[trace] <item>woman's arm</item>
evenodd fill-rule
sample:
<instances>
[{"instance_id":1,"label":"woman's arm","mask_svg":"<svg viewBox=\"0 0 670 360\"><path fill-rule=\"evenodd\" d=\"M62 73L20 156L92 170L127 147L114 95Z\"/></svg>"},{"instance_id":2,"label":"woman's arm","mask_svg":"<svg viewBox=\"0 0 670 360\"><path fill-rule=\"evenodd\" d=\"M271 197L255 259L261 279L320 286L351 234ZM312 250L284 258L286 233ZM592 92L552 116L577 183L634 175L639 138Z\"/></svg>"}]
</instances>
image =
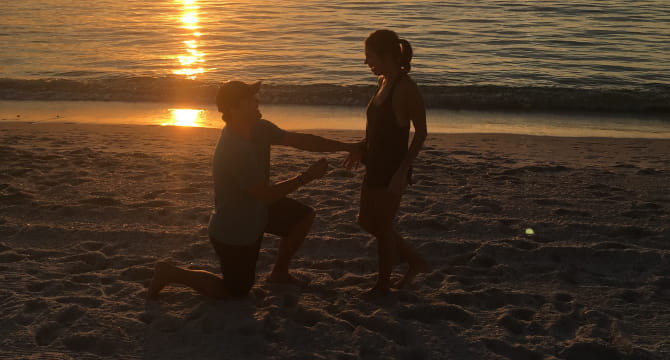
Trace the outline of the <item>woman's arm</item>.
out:
<instances>
[{"instance_id":1,"label":"woman's arm","mask_svg":"<svg viewBox=\"0 0 670 360\"><path fill-rule=\"evenodd\" d=\"M403 191L406 185L407 179L407 173L410 167L422 148L427 136L426 114L425 105L422 97L417 85L411 79L407 78L406 80L399 84L400 88L398 89L397 98L394 95L394 110L399 126L406 126L411 122L414 128L414 135L411 144L405 157L393 177L389 186L389 190L397 193Z\"/></svg>"},{"instance_id":2,"label":"woman's arm","mask_svg":"<svg viewBox=\"0 0 670 360\"><path fill-rule=\"evenodd\" d=\"M415 83L412 82L412 85L409 96L407 98L407 112L414 128L414 136L406 156L402 165L408 169L422 148L427 136L426 111L424 102L419 90Z\"/></svg>"}]
</instances>

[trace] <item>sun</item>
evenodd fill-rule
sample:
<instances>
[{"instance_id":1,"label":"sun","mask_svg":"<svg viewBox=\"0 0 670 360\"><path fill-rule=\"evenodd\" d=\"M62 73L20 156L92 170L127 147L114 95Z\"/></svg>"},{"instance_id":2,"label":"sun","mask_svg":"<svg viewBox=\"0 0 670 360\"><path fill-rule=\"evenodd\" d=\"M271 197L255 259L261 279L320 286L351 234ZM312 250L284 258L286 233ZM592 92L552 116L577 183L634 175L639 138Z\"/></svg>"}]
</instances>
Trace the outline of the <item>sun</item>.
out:
<instances>
[{"instance_id":1,"label":"sun","mask_svg":"<svg viewBox=\"0 0 670 360\"><path fill-rule=\"evenodd\" d=\"M205 111L201 109L168 109L171 115L169 121L161 124L161 125L166 126L174 126L197 127L202 127L206 121Z\"/></svg>"}]
</instances>

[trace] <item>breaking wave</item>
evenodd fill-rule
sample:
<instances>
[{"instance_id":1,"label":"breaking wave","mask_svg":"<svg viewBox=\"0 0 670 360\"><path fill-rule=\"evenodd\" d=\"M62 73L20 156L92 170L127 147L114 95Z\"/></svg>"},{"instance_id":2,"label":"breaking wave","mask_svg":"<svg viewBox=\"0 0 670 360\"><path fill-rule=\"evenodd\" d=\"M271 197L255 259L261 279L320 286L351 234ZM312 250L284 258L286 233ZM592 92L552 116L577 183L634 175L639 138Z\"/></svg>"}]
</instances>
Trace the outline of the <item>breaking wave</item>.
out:
<instances>
[{"instance_id":1,"label":"breaking wave","mask_svg":"<svg viewBox=\"0 0 670 360\"><path fill-rule=\"evenodd\" d=\"M590 111L609 112L670 113L670 87L662 84L642 88L604 88L536 87L532 86L518 87L492 85L448 86L425 85L421 87L427 108L482 110ZM51 79L26 80L22 79L0 79L0 100L63 100L88 101L159 102L201 104L212 104L217 88L216 83L172 77L155 78L149 77L97 79L89 80ZM345 86L324 84L310 85L296 85L264 84L260 93L261 104L290 104L364 106L375 90L374 86L362 85L351 85Z\"/></svg>"}]
</instances>

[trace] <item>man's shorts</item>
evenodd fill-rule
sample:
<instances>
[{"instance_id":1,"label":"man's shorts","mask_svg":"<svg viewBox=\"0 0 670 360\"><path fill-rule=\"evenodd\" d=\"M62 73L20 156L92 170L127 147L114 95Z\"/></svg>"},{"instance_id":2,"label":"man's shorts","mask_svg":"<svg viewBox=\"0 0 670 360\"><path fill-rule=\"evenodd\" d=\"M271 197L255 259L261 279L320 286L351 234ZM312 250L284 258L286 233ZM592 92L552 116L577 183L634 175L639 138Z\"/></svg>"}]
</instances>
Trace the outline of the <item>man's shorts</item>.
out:
<instances>
[{"instance_id":1,"label":"man's shorts","mask_svg":"<svg viewBox=\"0 0 670 360\"><path fill-rule=\"evenodd\" d=\"M223 244L211 239L210 240L219 258L225 289L234 297L245 297L255 282L255 270L263 234L258 239L254 244L240 246ZM268 224L263 232L283 236L288 236L298 223L312 212L311 208L291 198L285 197L269 205Z\"/></svg>"}]
</instances>

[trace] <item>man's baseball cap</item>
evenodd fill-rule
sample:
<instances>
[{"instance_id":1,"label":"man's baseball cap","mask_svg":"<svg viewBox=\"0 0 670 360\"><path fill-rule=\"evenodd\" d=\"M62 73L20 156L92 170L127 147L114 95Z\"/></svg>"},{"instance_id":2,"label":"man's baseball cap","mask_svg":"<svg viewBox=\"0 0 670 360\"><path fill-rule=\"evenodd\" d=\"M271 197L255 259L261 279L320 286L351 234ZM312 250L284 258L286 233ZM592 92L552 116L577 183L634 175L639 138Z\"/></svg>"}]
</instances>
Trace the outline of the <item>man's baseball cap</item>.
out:
<instances>
[{"instance_id":1,"label":"man's baseball cap","mask_svg":"<svg viewBox=\"0 0 670 360\"><path fill-rule=\"evenodd\" d=\"M217 95L216 100L219 112L223 112L238 104L242 100L248 97L254 96L259 90L261 83L260 81L251 84L247 84L241 81L229 81L220 85Z\"/></svg>"}]
</instances>

